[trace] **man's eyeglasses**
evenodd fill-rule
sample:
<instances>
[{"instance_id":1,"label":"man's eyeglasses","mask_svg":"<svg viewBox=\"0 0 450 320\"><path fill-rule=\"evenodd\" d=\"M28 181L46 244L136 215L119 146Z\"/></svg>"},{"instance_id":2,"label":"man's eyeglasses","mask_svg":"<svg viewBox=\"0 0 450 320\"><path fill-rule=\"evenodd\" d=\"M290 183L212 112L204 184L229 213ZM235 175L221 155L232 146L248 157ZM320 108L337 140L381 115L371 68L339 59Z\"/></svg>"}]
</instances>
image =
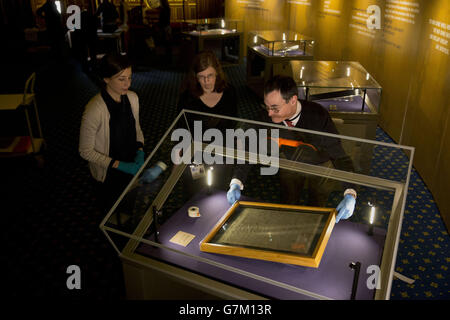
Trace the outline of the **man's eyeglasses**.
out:
<instances>
[{"instance_id":1,"label":"man's eyeglasses","mask_svg":"<svg viewBox=\"0 0 450 320\"><path fill-rule=\"evenodd\" d=\"M262 102L261 107L264 109L268 112L271 111L274 113L276 113L276 114L280 112L280 108L278 107L269 107L267 106L263 103Z\"/></svg>"},{"instance_id":2,"label":"man's eyeglasses","mask_svg":"<svg viewBox=\"0 0 450 320\"><path fill-rule=\"evenodd\" d=\"M198 81L202 81L205 82L206 80L210 81L214 79L216 76L216 74L208 74L207 76L199 75L197 75L197 77Z\"/></svg>"}]
</instances>

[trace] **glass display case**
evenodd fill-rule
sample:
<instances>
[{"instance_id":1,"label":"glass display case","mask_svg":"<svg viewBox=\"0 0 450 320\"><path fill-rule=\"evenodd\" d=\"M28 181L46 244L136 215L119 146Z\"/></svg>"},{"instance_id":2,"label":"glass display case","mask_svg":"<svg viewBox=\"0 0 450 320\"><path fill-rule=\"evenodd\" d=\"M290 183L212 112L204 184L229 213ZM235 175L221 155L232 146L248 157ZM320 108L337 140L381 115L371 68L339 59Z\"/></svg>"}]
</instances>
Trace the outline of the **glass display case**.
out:
<instances>
[{"instance_id":1,"label":"glass display case","mask_svg":"<svg viewBox=\"0 0 450 320\"><path fill-rule=\"evenodd\" d=\"M219 58L224 62L243 63L243 39L242 35L243 25L243 21L239 20L222 18L207 18L205 19L199 19L187 20L183 25L182 34L190 40L194 41L195 51L198 52L207 49L214 51Z\"/></svg>"},{"instance_id":2,"label":"glass display case","mask_svg":"<svg viewBox=\"0 0 450 320\"><path fill-rule=\"evenodd\" d=\"M263 30L265 31L253 31L249 32L247 40L247 83L258 95L262 95L263 84L273 75L272 66L277 63L287 62L293 60L312 60L314 51L314 40L297 32L289 31Z\"/></svg>"},{"instance_id":3,"label":"glass display case","mask_svg":"<svg viewBox=\"0 0 450 320\"><path fill-rule=\"evenodd\" d=\"M222 18L205 18L203 19L194 19L186 20L183 27L183 32L192 32L192 34L199 34L206 35L218 33L227 33L238 32L242 31L243 27L243 22L242 20Z\"/></svg>"},{"instance_id":4,"label":"glass display case","mask_svg":"<svg viewBox=\"0 0 450 320\"><path fill-rule=\"evenodd\" d=\"M289 30L285 31L266 30L264 31L250 31L247 42L248 47L257 52L263 55L273 57L303 57L307 59L312 59L313 55L314 43L313 39L296 32L290 31Z\"/></svg>"},{"instance_id":5,"label":"glass display case","mask_svg":"<svg viewBox=\"0 0 450 320\"><path fill-rule=\"evenodd\" d=\"M282 74L292 76L298 86L299 98L317 102L327 109L335 123L339 132L344 135L370 139L375 139L381 100L382 88L369 72L358 62L354 61L292 61L285 63L274 64L274 74ZM366 150L369 155L371 150Z\"/></svg>"},{"instance_id":6,"label":"glass display case","mask_svg":"<svg viewBox=\"0 0 450 320\"><path fill-rule=\"evenodd\" d=\"M101 223L100 227L122 260L127 296L133 299L189 299L212 298L239 299L389 299L413 158L414 149L410 147L305 130L267 123L183 110L174 121ZM318 156L341 149L343 144L371 144L372 169L366 174L357 169L362 158L343 153L332 164L319 160ZM350 218L334 223L334 209L342 199L344 190L350 187L357 191L355 212ZM312 265L297 263L291 260L263 259L261 248L275 257L279 252L313 255L321 249L320 258ZM217 245L231 243L241 249L251 247L252 255L241 250L235 255L220 250L213 252L202 249L202 242ZM231 178L240 176L243 186L240 199L230 204L227 195ZM148 169L161 161L168 166L158 177L149 180ZM223 220L238 206L243 207L232 220ZM285 195L296 191L295 203L287 202ZM319 211L326 212L325 216L296 216L313 214ZM295 189L286 189L286 181L294 183ZM315 199L314 194L322 194L321 200ZM390 166L390 171L385 171L387 162Z\"/></svg>"},{"instance_id":7,"label":"glass display case","mask_svg":"<svg viewBox=\"0 0 450 320\"><path fill-rule=\"evenodd\" d=\"M291 76L297 82L299 89L299 98L318 102L334 115L341 115L345 114L378 116L381 99L382 88L373 77L359 62L351 61L291 61L287 63L274 65L274 74L283 74Z\"/></svg>"}]
</instances>

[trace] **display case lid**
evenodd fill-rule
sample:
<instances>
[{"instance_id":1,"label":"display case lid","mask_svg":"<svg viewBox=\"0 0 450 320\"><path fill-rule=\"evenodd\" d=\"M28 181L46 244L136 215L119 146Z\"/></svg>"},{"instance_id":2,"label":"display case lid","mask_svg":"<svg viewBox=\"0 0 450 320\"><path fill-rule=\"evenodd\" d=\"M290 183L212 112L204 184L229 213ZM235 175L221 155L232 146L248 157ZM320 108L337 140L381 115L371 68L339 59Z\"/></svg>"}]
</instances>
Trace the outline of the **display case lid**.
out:
<instances>
[{"instance_id":1,"label":"display case lid","mask_svg":"<svg viewBox=\"0 0 450 320\"><path fill-rule=\"evenodd\" d=\"M292 69L292 75L297 84L302 87L319 88L333 88L364 89L381 89L381 87L373 77L359 62L353 61L289 61Z\"/></svg>"},{"instance_id":2,"label":"display case lid","mask_svg":"<svg viewBox=\"0 0 450 320\"><path fill-rule=\"evenodd\" d=\"M219 23L219 24L223 21L227 23L227 22L232 23L240 23L244 21L242 20L237 19L221 18L200 18L198 19L189 19L185 20L185 22L198 25L213 24Z\"/></svg>"},{"instance_id":3,"label":"display case lid","mask_svg":"<svg viewBox=\"0 0 450 320\"><path fill-rule=\"evenodd\" d=\"M259 31L251 31L250 33L254 36L256 35L261 38L268 42L279 41L305 41L312 42L313 38L300 34L300 33L288 30L263 30Z\"/></svg>"},{"instance_id":4,"label":"display case lid","mask_svg":"<svg viewBox=\"0 0 450 320\"><path fill-rule=\"evenodd\" d=\"M203 18L201 19L193 19L187 20L183 22L184 30L183 28L183 33L188 34L194 36L228 36L241 33L243 20L220 18Z\"/></svg>"},{"instance_id":5,"label":"display case lid","mask_svg":"<svg viewBox=\"0 0 450 320\"><path fill-rule=\"evenodd\" d=\"M352 274L347 265L356 259L365 266L374 265L380 268L380 289L371 292L366 286L366 281L360 281L359 291L366 300L374 296L384 299L389 297L397 249L414 153L414 148L404 146L285 126L278 124L183 110L168 129L102 222L100 227L122 258L139 259L145 264L145 257L154 258L252 291L263 290L262 295L278 298L316 298L347 299L352 287ZM312 200L309 190L317 184L328 198L328 207L335 209L343 198L344 186L351 185L357 189L355 212L352 217L335 225L319 267L313 270L298 266L293 267L276 262L255 260L200 251L199 241L205 237L231 206L227 198L230 182L227 167L238 171L244 167L250 167L240 200L267 202L283 205L283 193L287 190L295 190L307 206ZM305 177L310 179L301 191L297 183L282 192L280 184L285 174L298 178ZM347 156L333 160L333 166L322 162L324 153ZM361 161L369 161L372 170L365 172L358 169ZM193 217L189 214L191 206L197 206L200 214ZM267 230L272 238L285 230ZM227 279L221 279L223 273L228 275ZM355 165L352 169L349 165L349 160ZM290 223L282 228L292 227ZM324 182L328 187L322 188Z\"/></svg>"}]
</instances>

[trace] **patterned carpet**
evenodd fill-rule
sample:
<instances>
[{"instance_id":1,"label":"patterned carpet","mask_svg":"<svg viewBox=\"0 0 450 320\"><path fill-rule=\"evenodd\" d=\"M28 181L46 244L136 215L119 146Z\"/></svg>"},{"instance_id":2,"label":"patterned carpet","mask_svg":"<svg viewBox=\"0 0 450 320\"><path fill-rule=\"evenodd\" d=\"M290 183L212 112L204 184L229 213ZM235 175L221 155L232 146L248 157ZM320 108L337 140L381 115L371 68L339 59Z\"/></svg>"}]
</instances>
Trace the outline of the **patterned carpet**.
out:
<instances>
[{"instance_id":1,"label":"patterned carpet","mask_svg":"<svg viewBox=\"0 0 450 320\"><path fill-rule=\"evenodd\" d=\"M34 297L84 299L124 299L125 295L120 260L98 227L106 213L98 210L95 205L94 189L85 161L81 159L77 151L81 117L85 104L98 90L94 81L81 71L75 62L63 66L54 64L38 70L36 89L42 125L48 146L45 156L45 166L41 169L36 168L32 159L20 159L13 161L1 159L0 173L7 189L4 193L4 209L2 213L4 219L2 237L7 251L1 258L2 265L6 266L5 280L8 294L14 297ZM407 201L396 268L397 272L416 280L413 286L394 279L391 299L450 299L449 285L450 239L433 198L418 174L413 170ZM176 116L174 108L184 73L175 69L142 68L134 70L132 88L139 94L141 107L141 125L146 139L145 150L147 154L151 152L171 121ZM245 68L241 66L226 67L226 74L237 90L240 116L246 118L252 118L256 111L256 98L245 85ZM67 275L66 268L73 264L81 266L82 290L68 290L66 286ZM377 129L377 140L391 142L390 138L382 130Z\"/></svg>"},{"instance_id":2,"label":"patterned carpet","mask_svg":"<svg viewBox=\"0 0 450 320\"><path fill-rule=\"evenodd\" d=\"M394 280L390 299L450 299L449 275L450 257L450 238L433 197L414 167L411 173L399 247L395 271L416 281L412 284L408 284L399 280ZM376 140L385 142L392 143L394 142L382 129L378 128Z\"/></svg>"}]
</instances>

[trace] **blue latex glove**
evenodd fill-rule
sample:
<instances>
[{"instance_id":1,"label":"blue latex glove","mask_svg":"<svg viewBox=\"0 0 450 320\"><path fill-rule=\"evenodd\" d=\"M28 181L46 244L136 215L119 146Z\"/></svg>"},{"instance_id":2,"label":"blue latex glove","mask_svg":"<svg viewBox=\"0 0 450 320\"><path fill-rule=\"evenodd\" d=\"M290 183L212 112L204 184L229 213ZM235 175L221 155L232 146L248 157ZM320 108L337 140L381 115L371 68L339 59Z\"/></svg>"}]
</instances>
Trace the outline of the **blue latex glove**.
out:
<instances>
[{"instance_id":1,"label":"blue latex glove","mask_svg":"<svg viewBox=\"0 0 450 320\"><path fill-rule=\"evenodd\" d=\"M159 165L157 164L152 167L146 170L145 170L140 179L140 182L146 184L148 184L152 182L164 171L165 167L164 168L160 167L164 164Z\"/></svg>"},{"instance_id":2,"label":"blue latex glove","mask_svg":"<svg viewBox=\"0 0 450 320\"><path fill-rule=\"evenodd\" d=\"M118 166L117 169L123 172L134 176L139 170L141 168L134 162L126 162L120 161Z\"/></svg>"},{"instance_id":3,"label":"blue latex glove","mask_svg":"<svg viewBox=\"0 0 450 320\"><path fill-rule=\"evenodd\" d=\"M145 161L145 155L144 151L139 149L138 151L137 149L136 155L134 161L140 168L144 163Z\"/></svg>"},{"instance_id":4,"label":"blue latex glove","mask_svg":"<svg viewBox=\"0 0 450 320\"><path fill-rule=\"evenodd\" d=\"M240 199L241 193L240 187L238 184L234 183L233 183L227 193L227 199L230 205L234 203L236 201Z\"/></svg>"},{"instance_id":5,"label":"blue latex glove","mask_svg":"<svg viewBox=\"0 0 450 320\"><path fill-rule=\"evenodd\" d=\"M356 201L355 197L348 193L338 205L336 209L338 212L336 219L336 223L337 223L342 219L347 219L352 216L355 207Z\"/></svg>"}]
</instances>

